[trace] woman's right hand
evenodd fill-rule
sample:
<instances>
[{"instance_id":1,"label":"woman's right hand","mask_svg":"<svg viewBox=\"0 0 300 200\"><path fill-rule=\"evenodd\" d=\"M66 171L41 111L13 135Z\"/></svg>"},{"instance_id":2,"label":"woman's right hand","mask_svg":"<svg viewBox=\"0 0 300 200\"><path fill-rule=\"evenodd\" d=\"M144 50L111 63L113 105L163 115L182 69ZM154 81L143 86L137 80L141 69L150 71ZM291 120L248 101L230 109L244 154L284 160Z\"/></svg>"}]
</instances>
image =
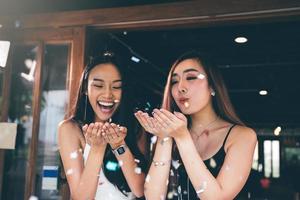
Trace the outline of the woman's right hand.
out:
<instances>
[{"instance_id":1,"label":"woman's right hand","mask_svg":"<svg viewBox=\"0 0 300 200\"><path fill-rule=\"evenodd\" d=\"M167 137L169 136L164 133L163 133L157 125L158 122L152 117L148 115L148 113L140 111L137 111L135 114L135 116L143 128L148 132L162 139Z\"/></svg>"},{"instance_id":2,"label":"woman's right hand","mask_svg":"<svg viewBox=\"0 0 300 200\"><path fill-rule=\"evenodd\" d=\"M88 144L92 147L104 147L108 144L107 143L101 133L103 132L103 126L104 124L100 122L96 122L96 123L85 124L82 128L84 135Z\"/></svg>"}]
</instances>

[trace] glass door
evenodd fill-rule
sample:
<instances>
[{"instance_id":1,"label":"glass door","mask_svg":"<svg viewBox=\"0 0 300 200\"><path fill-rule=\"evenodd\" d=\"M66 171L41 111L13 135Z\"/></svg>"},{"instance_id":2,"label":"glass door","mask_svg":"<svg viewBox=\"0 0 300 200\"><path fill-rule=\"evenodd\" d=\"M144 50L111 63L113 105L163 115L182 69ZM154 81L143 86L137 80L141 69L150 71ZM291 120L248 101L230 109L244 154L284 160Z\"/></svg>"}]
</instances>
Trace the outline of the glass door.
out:
<instances>
[{"instance_id":1,"label":"glass door","mask_svg":"<svg viewBox=\"0 0 300 200\"><path fill-rule=\"evenodd\" d=\"M32 34L24 34L21 32L16 36L13 49L9 67L4 70L0 69L0 109L2 122L11 122L17 124L17 133L15 149L9 150L4 150L0 149L0 200L13 199L19 200L22 199L28 200L32 195L40 199L69 199L68 187L60 181L61 171L61 166L57 143L57 131L58 123L68 115L77 90L81 72L84 66L85 36L86 29L82 27L75 28L44 30L38 31L32 30Z\"/></svg>"},{"instance_id":2,"label":"glass door","mask_svg":"<svg viewBox=\"0 0 300 200\"><path fill-rule=\"evenodd\" d=\"M35 73L37 61L37 54L38 46L34 45L21 45L15 47L12 59L11 71L11 75L8 116L7 121L12 122L17 124L17 133L15 149L11 150L5 150L3 179L1 199L10 199L14 200L24 199L26 174L30 143L32 138L33 104L33 88L35 81Z\"/></svg>"},{"instance_id":3,"label":"glass door","mask_svg":"<svg viewBox=\"0 0 300 200\"><path fill-rule=\"evenodd\" d=\"M40 199L60 199L59 189L60 161L57 140L57 129L59 122L63 120L66 112L68 101L67 78L67 72L69 61L70 44L45 44L44 59L42 67L42 73L43 75L41 79L42 84L40 117L39 130L38 149L37 154L35 176L36 176L35 187L35 195Z\"/></svg>"}]
</instances>

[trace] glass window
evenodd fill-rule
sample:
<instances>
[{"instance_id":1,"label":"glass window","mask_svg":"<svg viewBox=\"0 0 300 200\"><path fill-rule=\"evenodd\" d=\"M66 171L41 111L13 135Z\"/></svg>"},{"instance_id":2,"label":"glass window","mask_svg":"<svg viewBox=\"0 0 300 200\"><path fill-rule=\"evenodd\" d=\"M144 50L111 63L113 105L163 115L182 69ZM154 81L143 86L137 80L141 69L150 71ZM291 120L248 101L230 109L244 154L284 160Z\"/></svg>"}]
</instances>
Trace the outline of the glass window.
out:
<instances>
[{"instance_id":1,"label":"glass window","mask_svg":"<svg viewBox=\"0 0 300 200\"><path fill-rule=\"evenodd\" d=\"M272 170L273 174L272 174L274 178L279 178L280 176L280 157L279 153L280 151L279 142L278 140L276 141L272 141Z\"/></svg>"},{"instance_id":2,"label":"glass window","mask_svg":"<svg viewBox=\"0 0 300 200\"><path fill-rule=\"evenodd\" d=\"M270 177L271 175L271 141L269 140L265 141L264 142L264 173L265 177Z\"/></svg>"},{"instance_id":3,"label":"glass window","mask_svg":"<svg viewBox=\"0 0 300 200\"><path fill-rule=\"evenodd\" d=\"M264 141L264 173L265 177L279 178L280 176L280 142L277 140L268 140Z\"/></svg>"},{"instance_id":4,"label":"glass window","mask_svg":"<svg viewBox=\"0 0 300 200\"><path fill-rule=\"evenodd\" d=\"M17 133L15 150L5 150L5 161L3 177L2 199L8 199L15 200L24 199L25 181L26 171L28 159L29 147L32 131L32 100L35 68L37 47L35 46L24 45L15 47L12 59L12 74L11 81L9 102L8 121L11 122L17 123ZM1 72L1 83L3 80L3 72Z\"/></svg>"},{"instance_id":5,"label":"glass window","mask_svg":"<svg viewBox=\"0 0 300 200\"><path fill-rule=\"evenodd\" d=\"M69 45L45 45L45 56L44 63L42 67L43 72L42 83L42 92L39 135L39 139L36 168L36 196L40 199L59 199L58 182L60 160L57 141L57 127L59 122L64 119L66 111L68 92L66 89L67 73L68 65Z\"/></svg>"}]
</instances>

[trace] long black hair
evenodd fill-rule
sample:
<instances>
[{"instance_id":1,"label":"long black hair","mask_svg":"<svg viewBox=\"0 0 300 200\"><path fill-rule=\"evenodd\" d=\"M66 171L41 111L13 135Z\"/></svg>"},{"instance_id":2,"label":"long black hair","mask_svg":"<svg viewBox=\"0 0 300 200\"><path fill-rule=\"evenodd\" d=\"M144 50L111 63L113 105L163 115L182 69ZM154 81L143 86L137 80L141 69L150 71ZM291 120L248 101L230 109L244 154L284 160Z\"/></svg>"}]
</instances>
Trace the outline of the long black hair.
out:
<instances>
[{"instance_id":1,"label":"long black hair","mask_svg":"<svg viewBox=\"0 0 300 200\"><path fill-rule=\"evenodd\" d=\"M77 123L80 128L85 124L88 124L94 122L95 114L90 103L87 95L88 81L89 75L92 69L101 64L112 64L116 67L119 72L121 76L122 82L122 96L121 101L118 108L115 112L112 117L112 122L127 127L127 134L125 141L127 145L137 160L138 168L139 166L144 173L146 169L145 159L138 147L137 142L140 137L139 133L141 133L138 128L136 121L133 114L134 110L134 106L131 99L132 97L132 87L129 80L124 75L126 72L126 62L122 65L122 61L113 52L107 51L97 56L90 58L89 62L86 66L82 74L76 102L72 113L71 119ZM105 152L103 163L103 169L104 173L107 178L112 184L116 185L121 192L126 195L127 192L130 192L130 189L123 174L121 169L115 156L111 150L110 145L107 145Z\"/></svg>"}]
</instances>

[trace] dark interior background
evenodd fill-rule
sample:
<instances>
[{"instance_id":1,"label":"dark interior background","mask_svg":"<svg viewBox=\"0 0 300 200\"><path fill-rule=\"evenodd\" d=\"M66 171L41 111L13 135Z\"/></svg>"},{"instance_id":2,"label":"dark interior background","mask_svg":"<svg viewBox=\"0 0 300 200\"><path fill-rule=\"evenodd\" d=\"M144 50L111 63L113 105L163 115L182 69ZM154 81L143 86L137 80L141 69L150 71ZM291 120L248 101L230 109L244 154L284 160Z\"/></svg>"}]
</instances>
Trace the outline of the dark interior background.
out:
<instances>
[{"instance_id":1,"label":"dark interior background","mask_svg":"<svg viewBox=\"0 0 300 200\"><path fill-rule=\"evenodd\" d=\"M128 63L131 76L139 87L135 88L138 102L144 105L148 102L154 107L159 105L167 74L173 61L182 53L190 49L199 49L204 52L209 52L213 57L223 75L232 100L238 113L245 122L255 126L275 125L290 126L296 126L300 124L300 85L299 81L300 69L300 22L295 20L290 22L262 23L239 25L228 25L224 26L166 30L128 31L109 33L96 30L91 30L95 34L91 37L92 51L88 54L93 55L100 52L99 48L113 49L119 52ZM240 45L233 40L238 36L245 36L249 41ZM259 95L259 90L267 90L268 94L264 96ZM130 60L133 55L141 60L137 63Z\"/></svg>"}]
</instances>

